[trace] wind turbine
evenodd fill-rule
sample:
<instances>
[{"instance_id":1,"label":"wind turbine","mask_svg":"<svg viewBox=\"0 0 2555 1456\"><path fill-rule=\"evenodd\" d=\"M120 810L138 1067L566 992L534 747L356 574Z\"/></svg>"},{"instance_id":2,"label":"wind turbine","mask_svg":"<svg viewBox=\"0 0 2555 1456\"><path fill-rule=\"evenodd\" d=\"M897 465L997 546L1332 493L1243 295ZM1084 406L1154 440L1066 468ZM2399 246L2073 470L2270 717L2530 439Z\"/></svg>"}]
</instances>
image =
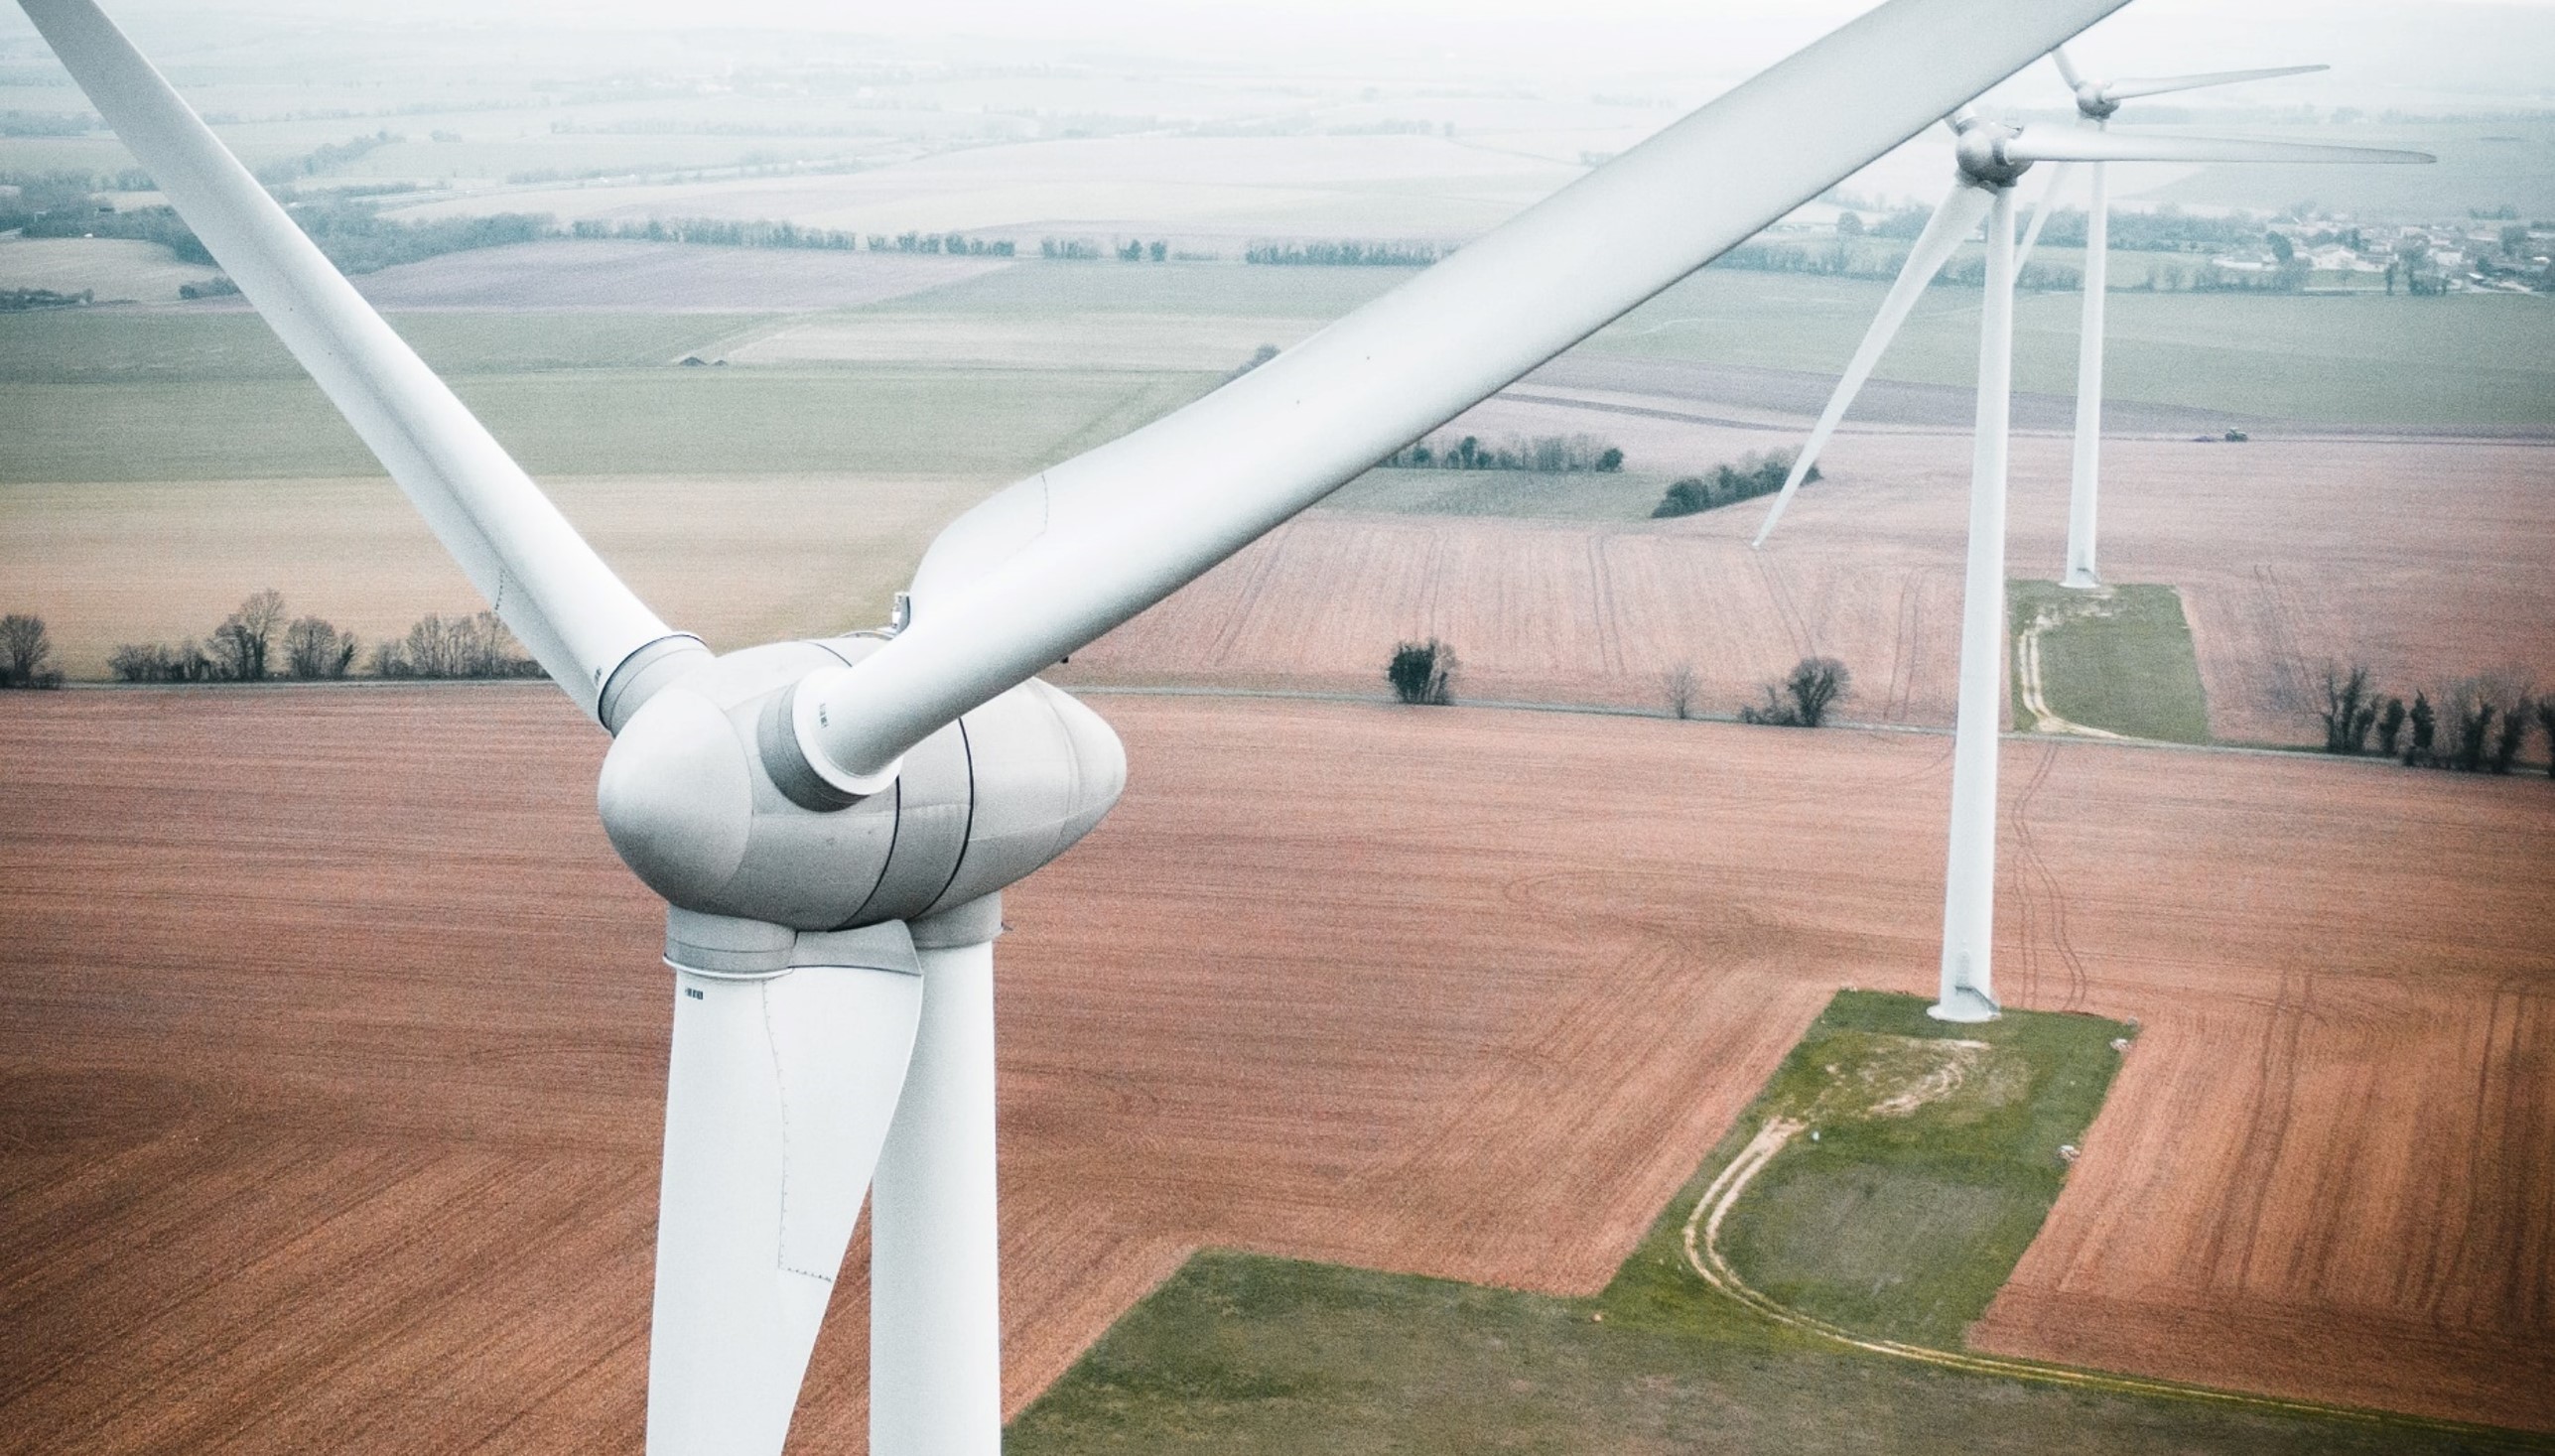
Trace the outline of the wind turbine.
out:
<instances>
[{"instance_id":1,"label":"wind turbine","mask_svg":"<svg viewBox=\"0 0 2555 1456\"><path fill-rule=\"evenodd\" d=\"M2096 566L2096 502L2107 283L2107 167L2102 160L2087 164L2089 186L2067 557L2063 586L2089 590L2101 586ZM2316 65L2159 77L2089 81L2081 76L2062 48L2054 48L2050 56L2075 97L2081 127L2103 132L2122 102L2140 97L2321 71L2330 67ZM2046 221L2069 168L2063 164L2054 168L2019 256L2027 257Z\"/></svg>"},{"instance_id":2,"label":"wind turbine","mask_svg":"<svg viewBox=\"0 0 2555 1456\"><path fill-rule=\"evenodd\" d=\"M574 701L614 736L599 781L599 811L616 853L665 901L673 1014L649 1370L648 1448L659 1456L778 1452L864 1193L873 1206L872 1439L879 1453L993 1453L1001 1442L991 971L1002 889L1061 854L1106 815L1124 783L1124 749L1100 718L1033 675L1163 597L1366 469L1628 311L2126 2L2046 0L2018 22L2005 0L1890 0L1283 354L1164 419L1004 489L936 537L891 629L714 654L639 600L89 0L20 0L54 51L225 271L365 441L492 606Z\"/></svg>"},{"instance_id":3,"label":"wind turbine","mask_svg":"<svg viewBox=\"0 0 2555 1456\"><path fill-rule=\"evenodd\" d=\"M2017 256L2013 220L2013 189L2033 163L2119 160L2428 161L2420 154L2322 146L2188 138L2134 138L2095 131L2015 128L1981 118L1964 106L1948 119L1955 139L1956 182L1921 233L1754 540L1761 547L1827 439L1917 299L1955 248L1985 218L1987 255L1982 309L1947 863L1945 920L1935 1017L1952 1021L1982 1021L1998 1015L1991 969L1998 730L2005 688L2005 534L2013 298Z\"/></svg>"}]
</instances>

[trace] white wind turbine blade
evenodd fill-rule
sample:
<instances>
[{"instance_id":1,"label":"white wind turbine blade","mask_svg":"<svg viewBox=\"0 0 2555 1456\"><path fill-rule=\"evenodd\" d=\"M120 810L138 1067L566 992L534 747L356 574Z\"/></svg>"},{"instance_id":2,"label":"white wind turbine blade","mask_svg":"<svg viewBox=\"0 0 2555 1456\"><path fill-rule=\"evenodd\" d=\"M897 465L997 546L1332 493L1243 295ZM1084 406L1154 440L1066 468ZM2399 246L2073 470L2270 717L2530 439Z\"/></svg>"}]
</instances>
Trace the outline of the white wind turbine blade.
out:
<instances>
[{"instance_id":1,"label":"white wind turbine blade","mask_svg":"<svg viewBox=\"0 0 2555 1456\"><path fill-rule=\"evenodd\" d=\"M1211 395L1142 430L1016 484L969 513L933 544L915 581L912 624L858 666L802 679L791 700L795 740L811 769L846 793L875 792L903 751L943 725L1135 615L1369 467L1597 330L2116 9L2126 0L2050 0L2019 13L2005 0L1890 0L1568 187L1396 290Z\"/></svg>"},{"instance_id":2,"label":"white wind turbine blade","mask_svg":"<svg viewBox=\"0 0 2555 1456\"><path fill-rule=\"evenodd\" d=\"M2127 78L2102 82L2098 88L2101 99L2114 102L2154 95L2322 71L2331 68L2323 65L2300 66L2204 73L2167 77ZM2071 80L2072 87L2081 83Z\"/></svg>"},{"instance_id":3,"label":"white wind turbine blade","mask_svg":"<svg viewBox=\"0 0 2555 1456\"><path fill-rule=\"evenodd\" d=\"M243 294L371 449L500 617L569 695L593 714L613 672L650 644L677 637L609 570L469 411L363 300L91 0L21 0L22 7L89 98Z\"/></svg>"},{"instance_id":4,"label":"white wind turbine blade","mask_svg":"<svg viewBox=\"0 0 2555 1456\"><path fill-rule=\"evenodd\" d=\"M2076 163L2057 163L2050 168L2045 181L2039 190L2028 226L2016 253L2015 266L2018 276L2025 265L2055 207L2057 199L2064 187L2071 181Z\"/></svg>"},{"instance_id":5,"label":"white wind turbine blade","mask_svg":"<svg viewBox=\"0 0 2555 1456\"><path fill-rule=\"evenodd\" d=\"M807 1364L906 1075L923 998L922 968L901 921L798 941L830 942L811 964L752 974L703 974L678 967L661 1183L648 1384L647 1447L652 1456L780 1456Z\"/></svg>"},{"instance_id":6,"label":"white wind turbine blade","mask_svg":"<svg viewBox=\"0 0 2555 1456\"><path fill-rule=\"evenodd\" d=\"M2085 82L2066 54L2063 47L2054 47L2048 55L2060 72L2065 83L2072 91L2082 89Z\"/></svg>"},{"instance_id":7,"label":"white wind turbine blade","mask_svg":"<svg viewBox=\"0 0 2555 1456\"><path fill-rule=\"evenodd\" d=\"M903 1456L999 1456L1002 1440L1000 1247L998 1216L994 945L988 930L950 934L928 919L913 929L923 967L924 1000L912 1061L874 1176L871 1199L870 1450ZM999 900L988 917L999 931Z\"/></svg>"},{"instance_id":8,"label":"white wind turbine blade","mask_svg":"<svg viewBox=\"0 0 2555 1456\"><path fill-rule=\"evenodd\" d=\"M2146 135L2116 131L2029 127L1991 144L1997 161L2011 163L2064 162L2152 162L2353 164L2422 164L2437 161L2431 154L2403 150L2220 138Z\"/></svg>"},{"instance_id":9,"label":"white wind turbine blade","mask_svg":"<svg viewBox=\"0 0 2555 1456\"><path fill-rule=\"evenodd\" d=\"M1763 546L1829 438L1915 305L1951 254L1972 233L1991 206L1990 190L1963 181L1955 183L1923 229L1816 423L1797 457L1752 545Z\"/></svg>"}]
</instances>

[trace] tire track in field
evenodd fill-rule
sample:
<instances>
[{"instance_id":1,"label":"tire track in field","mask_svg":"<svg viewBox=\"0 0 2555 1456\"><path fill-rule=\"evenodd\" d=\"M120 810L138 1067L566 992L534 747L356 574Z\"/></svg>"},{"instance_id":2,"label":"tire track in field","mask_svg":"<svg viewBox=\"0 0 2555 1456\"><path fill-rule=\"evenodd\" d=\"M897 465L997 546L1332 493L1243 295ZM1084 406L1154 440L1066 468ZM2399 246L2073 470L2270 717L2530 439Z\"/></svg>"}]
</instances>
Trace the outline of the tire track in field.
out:
<instances>
[{"instance_id":1,"label":"tire track in field","mask_svg":"<svg viewBox=\"0 0 2555 1456\"><path fill-rule=\"evenodd\" d=\"M1259 559L1248 567L1248 576L1235 591L1231 607L1211 646L1209 660L1219 668L1228 668L1241 643L1269 582L1276 575L1294 533L1290 530L1281 529L1269 535L1255 556Z\"/></svg>"},{"instance_id":2,"label":"tire track in field","mask_svg":"<svg viewBox=\"0 0 2555 1456\"><path fill-rule=\"evenodd\" d=\"M2286 591L2275 570L2265 563L2251 569L2259 597L2260 636L2267 644L2268 656L2265 687L2268 700L2282 713L2299 713L2309 704L2298 678L2300 655L2293 625L2294 615Z\"/></svg>"},{"instance_id":3,"label":"tire track in field","mask_svg":"<svg viewBox=\"0 0 2555 1456\"><path fill-rule=\"evenodd\" d=\"M1898 613L1899 623L1893 646L1891 675L1885 687L1880 715L1885 722L1906 722L1914 690L1924 625L1924 591L1932 573L1922 570L1909 573L1903 582Z\"/></svg>"},{"instance_id":4,"label":"tire track in field","mask_svg":"<svg viewBox=\"0 0 2555 1456\"><path fill-rule=\"evenodd\" d=\"M1587 544L1590 579L1590 599L1595 629L1600 671L1605 677L1621 679L1626 673L1625 658L1615 626L1612 573L1606 557L1606 547L1613 538L1611 532L1591 532Z\"/></svg>"},{"instance_id":5,"label":"tire track in field","mask_svg":"<svg viewBox=\"0 0 2555 1456\"><path fill-rule=\"evenodd\" d=\"M2018 879L2027 885L2037 881L2044 932L2067 978L2067 991L2056 1009L2082 1010L2089 992L2087 972L2070 934L2065 886L2034 837L2031 810L2057 763L2058 746L2044 746L2039 764L2008 815L2017 848ZM2026 916L2026 955L2036 981L2040 957ZM2026 904L2030 904L2031 892L2027 887L2022 893Z\"/></svg>"},{"instance_id":6,"label":"tire track in field","mask_svg":"<svg viewBox=\"0 0 2555 1456\"><path fill-rule=\"evenodd\" d=\"M1762 553L1750 553L1751 559L1777 617L1798 656L1805 657L1812 655L1811 636L1778 567Z\"/></svg>"},{"instance_id":7,"label":"tire track in field","mask_svg":"<svg viewBox=\"0 0 2555 1456\"><path fill-rule=\"evenodd\" d=\"M2259 1084L2245 1131L2235 1152L2230 1198L2219 1210L2199 1251L2204 1279L2213 1286L2242 1292L2249 1282L2256 1239L2269 1198L2273 1171L2288 1134L2296 1090L2300 1045L2305 1017L2305 989L2293 989L2293 974L2283 969L2269 1009L2256 1069Z\"/></svg>"}]
</instances>

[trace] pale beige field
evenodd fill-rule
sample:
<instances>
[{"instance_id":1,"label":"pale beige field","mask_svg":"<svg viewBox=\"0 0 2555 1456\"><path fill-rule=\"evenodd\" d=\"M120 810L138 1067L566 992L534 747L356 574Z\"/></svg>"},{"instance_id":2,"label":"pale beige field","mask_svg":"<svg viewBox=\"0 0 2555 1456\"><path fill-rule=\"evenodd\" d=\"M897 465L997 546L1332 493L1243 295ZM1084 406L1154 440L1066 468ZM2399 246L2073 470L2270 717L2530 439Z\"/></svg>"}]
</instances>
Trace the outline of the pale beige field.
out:
<instances>
[{"instance_id":1,"label":"pale beige field","mask_svg":"<svg viewBox=\"0 0 2555 1456\"><path fill-rule=\"evenodd\" d=\"M1317 512L1298 519L1075 658L1079 678L1381 691L1381 670L1397 640L1438 636L1459 653L1458 696L1658 706L1662 673L1690 662L1707 711L1734 711L1802 655L1835 655L1856 675L1847 716L1884 723L1949 724L1953 690L1969 443L1957 434L1842 433L1829 451L1830 479L1804 490L1766 550L1748 548L1767 503L1753 501L1678 521L1607 524ZM2101 561L2110 580L2169 583L2182 593L2218 736L2283 742L2313 739L2323 664L2364 662L2382 687L2405 695L2487 671L2555 684L2555 449L2522 444L2294 440L2236 445L2120 439L2107 443ZM2066 441L2018 439L2007 568L2014 577L2057 578L2065 545ZM1763 448L1759 433L1725 429L1693 439ZM1564 421L1573 411L1511 414L1523 426Z\"/></svg>"},{"instance_id":2,"label":"pale beige field","mask_svg":"<svg viewBox=\"0 0 2555 1456\"><path fill-rule=\"evenodd\" d=\"M37 602L58 645L59 664L74 678L102 678L116 644L206 637L249 592L275 586L295 612L315 612L367 642L400 635L424 612L472 613L485 605L404 497L385 478L88 483L8 487L0 563L14 599ZM991 477L829 475L694 479L563 477L542 482L559 506L658 612L723 649L881 623L941 524L1005 482Z\"/></svg>"},{"instance_id":3,"label":"pale beige field","mask_svg":"<svg viewBox=\"0 0 2555 1456\"><path fill-rule=\"evenodd\" d=\"M551 690L532 687L17 694L0 703L0 1421L38 1450L590 1450L638 1442L666 999L655 904L609 857L591 810L601 740ZM1215 1244L1557 1292L1599 1287L1836 986L1931 987L1947 740L1480 710L1100 699L1131 746L1128 798L1090 842L1008 896L1001 1003L1007 1403L1016 1410L1192 1246ZM2051 1223L1983 1330L1997 1348L2264 1390L2555 1430L2555 1188L2538 1150L2555 1137L2543 856L2555 786L2300 760L2038 742L2008 746L1998 984L2013 1004L2137 1017L2144 1027ZM865 1362L858 1248L800 1411L797 1450L860 1449Z\"/></svg>"},{"instance_id":4,"label":"pale beige field","mask_svg":"<svg viewBox=\"0 0 2555 1456\"><path fill-rule=\"evenodd\" d=\"M803 225L880 232L1046 228L1077 235L1086 230L1165 233L1472 237L1583 173L1577 164L1424 135L1373 136L1192 137L1142 136L1057 140L977 147L857 172L690 183L677 187L579 186L510 188L396 210L401 218L505 211L548 212L565 219L642 220L651 215L792 220Z\"/></svg>"},{"instance_id":5,"label":"pale beige field","mask_svg":"<svg viewBox=\"0 0 2555 1456\"><path fill-rule=\"evenodd\" d=\"M781 365L827 362L898 362L1017 368L1113 368L1154 371L1230 371L1251 358L1261 344L1288 347L1322 328L1323 321L1309 318L1110 313L1068 313L1041 317L898 312L838 314L787 322L725 353L731 364Z\"/></svg>"}]
</instances>

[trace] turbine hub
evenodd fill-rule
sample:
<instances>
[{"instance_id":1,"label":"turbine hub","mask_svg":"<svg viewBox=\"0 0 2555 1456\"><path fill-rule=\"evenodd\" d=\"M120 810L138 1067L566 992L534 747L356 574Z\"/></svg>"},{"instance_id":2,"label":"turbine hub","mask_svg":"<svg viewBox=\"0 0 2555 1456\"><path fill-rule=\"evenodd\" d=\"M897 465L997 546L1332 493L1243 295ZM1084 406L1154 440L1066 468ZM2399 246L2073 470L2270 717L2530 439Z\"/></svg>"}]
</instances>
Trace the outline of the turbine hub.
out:
<instances>
[{"instance_id":1,"label":"turbine hub","mask_svg":"<svg viewBox=\"0 0 2555 1456\"><path fill-rule=\"evenodd\" d=\"M915 746L881 790L844 808L806 807L775 781L764 745L787 717L791 687L810 672L856 661L879 644L874 637L773 644L710 660L657 691L628 718L605 759L598 790L600 814L614 849L638 877L678 909L811 932L924 917L999 890L1051 860L1092 829L1116 802L1125 780L1124 747L1105 723L1071 696L1034 679L987 703Z\"/></svg>"},{"instance_id":2,"label":"turbine hub","mask_svg":"<svg viewBox=\"0 0 2555 1456\"><path fill-rule=\"evenodd\" d=\"M2106 96L2107 82L2088 82L2077 86L2074 99L2082 117L2091 120L2105 121L2118 111L2121 103Z\"/></svg>"},{"instance_id":3,"label":"turbine hub","mask_svg":"<svg viewBox=\"0 0 2555 1456\"><path fill-rule=\"evenodd\" d=\"M1970 180L1987 187L2003 189L2012 187L2030 167L2031 162L2008 159L2005 145L2020 133L2016 128L1984 119L1969 119L1958 126L1955 154L1959 171Z\"/></svg>"}]
</instances>

